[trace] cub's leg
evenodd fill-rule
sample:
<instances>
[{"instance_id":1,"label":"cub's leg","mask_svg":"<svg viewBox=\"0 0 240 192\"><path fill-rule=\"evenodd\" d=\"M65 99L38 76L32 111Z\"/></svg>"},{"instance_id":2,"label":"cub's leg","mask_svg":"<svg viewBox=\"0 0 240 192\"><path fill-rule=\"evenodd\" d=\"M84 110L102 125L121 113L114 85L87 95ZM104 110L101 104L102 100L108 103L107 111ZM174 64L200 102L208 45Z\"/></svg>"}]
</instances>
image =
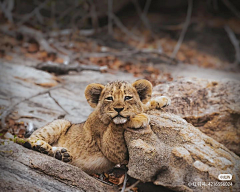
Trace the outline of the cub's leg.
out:
<instances>
[{"instance_id":1,"label":"cub's leg","mask_svg":"<svg viewBox=\"0 0 240 192\"><path fill-rule=\"evenodd\" d=\"M153 109L160 109L170 105L171 103L171 99L169 97L165 96L158 96L160 97L153 98L144 105L144 111L147 111Z\"/></svg>"},{"instance_id":2,"label":"cub's leg","mask_svg":"<svg viewBox=\"0 0 240 192\"><path fill-rule=\"evenodd\" d=\"M32 133L32 134L28 139L28 141L23 145L28 148L33 149L42 153L47 154L50 156L54 156L57 159L62 160L65 162L70 162L72 158L70 153L67 149L60 147L53 147L50 145L56 142L57 142L60 136L67 131L67 130L71 125L70 121L60 119L62 120L56 120Z\"/></svg>"}]
</instances>

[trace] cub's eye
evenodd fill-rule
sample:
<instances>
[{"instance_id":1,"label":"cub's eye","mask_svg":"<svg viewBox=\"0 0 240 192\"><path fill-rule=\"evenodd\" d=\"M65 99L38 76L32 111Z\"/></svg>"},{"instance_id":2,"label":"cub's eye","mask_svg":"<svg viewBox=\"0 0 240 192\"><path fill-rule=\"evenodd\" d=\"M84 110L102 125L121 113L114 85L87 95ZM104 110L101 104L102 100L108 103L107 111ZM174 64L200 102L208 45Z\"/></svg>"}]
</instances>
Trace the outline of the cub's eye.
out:
<instances>
[{"instance_id":1,"label":"cub's eye","mask_svg":"<svg viewBox=\"0 0 240 192\"><path fill-rule=\"evenodd\" d=\"M124 100L127 101L125 100L129 100L133 98L132 96L125 96Z\"/></svg>"},{"instance_id":2,"label":"cub's eye","mask_svg":"<svg viewBox=\"0 0 240 192\"><path fill-rule=\"evenodd\" d=\"M107 99L105 100L113 101L113 97L108 97L104 99Z\"/></svg>"}]
</instances>

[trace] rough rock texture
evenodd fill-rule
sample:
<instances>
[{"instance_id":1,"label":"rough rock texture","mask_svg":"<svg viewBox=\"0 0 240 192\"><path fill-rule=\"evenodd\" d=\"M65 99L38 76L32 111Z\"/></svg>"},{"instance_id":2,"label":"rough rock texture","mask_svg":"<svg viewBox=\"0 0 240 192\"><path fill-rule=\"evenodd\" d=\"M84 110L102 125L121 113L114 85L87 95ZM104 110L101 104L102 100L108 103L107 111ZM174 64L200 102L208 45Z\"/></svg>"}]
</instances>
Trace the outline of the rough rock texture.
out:
<instances>
[{"instance_id":1,"label":"rough rock texture","mask_svg":"<svg viewBox=\"0 0 240 192\"><path fill-rule=\"evenodd\" d=\"M5 141L5 145L0 145L0 187L1 191L41 191L56 191L56 192L60 191L64 192L69 191L117 191L117 187L107 185L91 177L82 171L78 168L55 159L46 155L30 150L23 147L14 143L9 143Z\"/></svg>"},{"instance_id":2,"label":"rough rock texture","mask_svg":"<svg viewBox=\"0 0 240 192\"><path fill-rule=\"evenodd\" d=\"M216 81L192 78L181 79L154 87L154 96L164 95L170 97L172 101L171 106L167 107L166 111L176 114L180 116L209 136L210 136L219 142L223 144L229 149L240 155L240 82L236 80L228 80Z\"/></svg>"},{"instance_id":3,"label":"rough rock texture","mask_svg":"<svg viewBox=\"0 0 240 192\"><path fill-rule=\"evenodd\" d=\"M38 128L58 118L66 118L74 123L78 123L86 120L88 116L93 110L86 101L84 91L87 85L91 83L101 83L105 84L111 81L118 80L124 80L132 82L136 79L130 74L124 73L110 74L91 71L84 71L68 75L58 76L58 77L43 71L27 66L0 61L0 114L10 106L26 98L36 95L36 96L28 100L26 100L17 105L11 112L10 118L17 120L15 121L31 122ZM53 88L60 85L61 87L48 91L51 88ZM40 94L45 91L48 93Z\"/></svg>"},{"instance_id":4,"label":"rough rock texture","mask_svg":"<svg viewBox=\"0 0 240 192\"><path fill-rule=\"evenodd\" d=\"M221 144L203 133L180 117L176 115L159 111L150 111L149 114L151 119L150 123L152 131L150 129L148 134L143 134L126 131L125 136L129 152L128 174L132 177L139 179L144 182L153 182L157 185L161 185L169 188L175 191L212 191L216 192L223 191L240 191L240 158ZM233 186L222 187L218 186L213 182L219 182L218 175L224 173L233 175L232 181ZM207 186L203 188L200 186L193 186L199 182L205 182L207 185L210 181L213 186Z\"/></svg>"}]
</instances>

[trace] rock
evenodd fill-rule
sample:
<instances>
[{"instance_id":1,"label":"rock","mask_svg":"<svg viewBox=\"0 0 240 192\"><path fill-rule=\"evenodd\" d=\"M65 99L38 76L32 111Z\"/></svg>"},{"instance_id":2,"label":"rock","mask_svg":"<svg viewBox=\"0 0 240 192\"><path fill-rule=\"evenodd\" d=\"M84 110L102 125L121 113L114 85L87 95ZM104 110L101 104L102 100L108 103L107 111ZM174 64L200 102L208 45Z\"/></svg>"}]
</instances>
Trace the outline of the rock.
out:
<instances>
[{"instance_id":1,"label":"rock","mask_svg":"<svg viewBox=\"0 0 240 192\"><path fill-rule=\"evenodd\" d=\"M240 81L234 80L220 80L216 81L203 79L191 78L186 78L180 79L165 84L161 84L155 87L154 88L153 97L161 95L169 96L172 101L170 106L166 108L166 112L170 112L178 115L185 119L204 133L218 141L237 154L240 155Z\"/></svg>"},{"instance_id":2,"label":"rock","mask_svg":"<svg viewBox=\"0 0 240 192\"><path fill-rule=\"evenodd\" d=\"M140 180L144 182L154 182L155 185L161 185L176 191L210 191L214 192L225 191L240 191L240 158L234 153L229 150L223 145L203 133L180 117L174 114L158 111L148 111L151 120L150 122L151 128L148 134L144 134L125 131L125 137L129 153L128 174L132 177ZM218 178L219 174L231 174L233 177L231 181L227 185L232 183L232 186L221 187L218 185L224 185Z\"/></svg>"},{"instance_id":3,"label":"rock","mask_svg":"<svg viewBox=\"0 0 240 192\"><path fill-rule=\"evenodd\" d=\"M91 177L76 167L55 159L55 158L27 149L17 144L1 140L0 151L0 185L1 191L51 191L55 192L62 191L103 191L101 192L110 191L118 191L117 187L107 185Z\"/></svg>"},{"instance_id":4,"label":"rock","mask_svg":"<svg viewBox=\"0 0 240 192\"><path fill-rule=\"evenodd\" d=\"M92 109L86 101L84 93L85 87L92 82L107 84L106 83L116 80L126 80L132 82L137 79L130 74L125 73L107 74L94 71L84 71L70 75L56 76L40 70L38 70L29 66L19 65L19 63L13 64L6 62L1 62L0 65L1 69L0 74L0 115L10 106L22 100L24 101L15 106L8 117L20 122L33 123L35 127L41 127L54 120L60 118L64 118L69 120L74 123L78 123L86 120L88 116L92 111ZM61 87L51 90L48 88L54 88L56 85ZM28 98L35 95L33 98L26 100L23 99ZM42 94L40 93L46 91L46 93Z\"/></svg>"},{"instance_id":5,"label":"rock","mask_svg":"<svg viewBox=\"0 0 240 192\"><path fill-rule=\"evenodd\" d=\"M0 62L0 68L1 66L0 75L0 105L3 107L9 106L11 104L18 101L22 98L29 97L42 91L48 89L45 87L40 85L53 85L54 87L58 83L54 80L54 76L53 76L48 73L41 71L36 70L32 68L24 66L11 64L6 62Z\"/></svg>"}]
</instances>

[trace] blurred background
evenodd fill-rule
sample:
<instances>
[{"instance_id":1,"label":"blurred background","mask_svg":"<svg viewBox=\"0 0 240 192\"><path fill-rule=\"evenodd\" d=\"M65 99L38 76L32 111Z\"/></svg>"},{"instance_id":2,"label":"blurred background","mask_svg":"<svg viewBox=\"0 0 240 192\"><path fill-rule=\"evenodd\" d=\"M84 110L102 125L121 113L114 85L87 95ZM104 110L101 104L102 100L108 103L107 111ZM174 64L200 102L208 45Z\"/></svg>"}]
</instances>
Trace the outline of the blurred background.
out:
<instances>
[{"instance_id":1,"label":"blurred background","mask_svg":"<svg viewBox=\"0 0 240 192\"><path fill-rule=\"evenodd\" d=\"M65 1L47 0L43 1L17 0L2 0L0 4L1 10L0 15L1 29L0 54L1 58L10 60L18 54L27 58L33 58L43 61L50 61L60 64L71 64L76 63L80 64L104 66L101 70L119 70L132 73L136 76L142 75L156 84L172 79L175 74L177 63L181 63L219 70L239 72L240 54L239 44L240 30L240 2L236 0L206 0L202 1L184 0L154 0L104 0L100 1L94 0L79 0ZM184 75L198 71L198 68L193 68L180 65L178 73ZM160 64L168 64L161 68Z\"/></svg>"}]
</instances>

